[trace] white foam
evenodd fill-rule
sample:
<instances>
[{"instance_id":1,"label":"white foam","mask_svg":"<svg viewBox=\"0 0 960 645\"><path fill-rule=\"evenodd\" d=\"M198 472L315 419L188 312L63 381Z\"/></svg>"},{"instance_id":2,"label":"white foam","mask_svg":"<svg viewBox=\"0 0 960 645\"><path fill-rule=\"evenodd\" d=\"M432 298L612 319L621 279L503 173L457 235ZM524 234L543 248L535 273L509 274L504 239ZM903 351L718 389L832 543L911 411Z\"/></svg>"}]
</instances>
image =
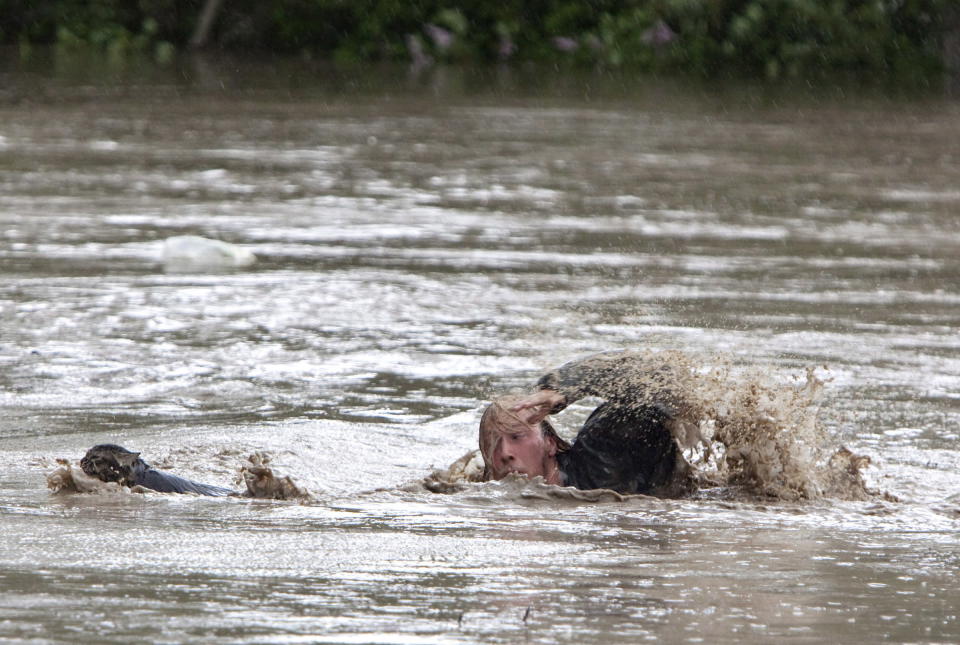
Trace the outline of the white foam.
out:
<instances>
[{"instance_id":1,"label":"white foam","mask_svg":"<svg viewBox=\"0 0 960 645\"><path fill-rule=\"evenodd\" d=\"M188 235L167 238L163 245L163 261L165 270L173 272L194 271L200 269L227 269L245 267L256 263L256 256L248 249L221 241L197 236Z\"/></svg>"}]
</instances>

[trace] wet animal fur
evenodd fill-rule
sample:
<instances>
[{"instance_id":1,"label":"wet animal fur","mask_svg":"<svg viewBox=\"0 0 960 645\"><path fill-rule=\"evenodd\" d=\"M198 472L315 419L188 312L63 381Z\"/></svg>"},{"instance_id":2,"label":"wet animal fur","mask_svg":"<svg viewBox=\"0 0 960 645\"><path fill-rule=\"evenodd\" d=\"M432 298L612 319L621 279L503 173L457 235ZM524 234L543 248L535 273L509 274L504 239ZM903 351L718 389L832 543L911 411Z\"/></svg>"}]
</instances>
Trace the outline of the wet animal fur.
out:
<instances>
[{"instance_id":1,"label":"wet animal fur","mask_svg":"<svg viewBox=\"0 0 960 645\"><path fill-rule=\"evenodd\" d=\"M130 451L118 445L112 444L100 444L90 448L80 462L81 467L84 473L105 482L117 482L122 485L131 487L136 485L136 477L134 471L137 462L146 463L139 459L140 453Z\"/></svg>"},{"instance_id":2,"label":"wet animal fur","mask_svg":"<svg viewBox=\"0 0 960 645\"><path fill-rule=\"evenodd\" d=\"M105 482L115 482L128 487L139 486L160 492L193 493L209 496L224 496L237 494L228 489L192 481L154 469L146 462L139 458L140 453L130 451L116 444L100 444L90 448L80 462L81 468L85 474Z\"/></svg>"}]
</instances>

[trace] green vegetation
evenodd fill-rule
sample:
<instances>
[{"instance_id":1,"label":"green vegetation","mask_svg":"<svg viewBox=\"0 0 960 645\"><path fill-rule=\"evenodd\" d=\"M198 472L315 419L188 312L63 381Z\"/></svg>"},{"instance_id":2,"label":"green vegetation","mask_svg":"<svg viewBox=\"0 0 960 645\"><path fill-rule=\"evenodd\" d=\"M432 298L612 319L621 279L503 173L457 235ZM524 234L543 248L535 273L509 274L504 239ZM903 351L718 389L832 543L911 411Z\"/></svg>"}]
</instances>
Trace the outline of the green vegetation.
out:
<instances>
[{"instance_id":1,"label":"green vegetation","mask_svg":"<svg viewBox=\"0 0 960 645\"><path fill-rule=\"evenodd\" d=\"M225 0L216 12L209 34L198 35L207 47L243 52L260 51L353 62L405 60L424 65L434 61L456 62L533 61L564 65L687 73L708 77L729 75L802 78L814 74L849 72L866 75L926 75L943 68L943 41L960 28L946 19L952 0L559 0L296 0ZM95 49L120 58L133 53L149 54L162 62L189 47L207 0L0 0L0 44L18 45L25 56L33 45L44 44L66 49Z\"/></svg>"}]
</instances>

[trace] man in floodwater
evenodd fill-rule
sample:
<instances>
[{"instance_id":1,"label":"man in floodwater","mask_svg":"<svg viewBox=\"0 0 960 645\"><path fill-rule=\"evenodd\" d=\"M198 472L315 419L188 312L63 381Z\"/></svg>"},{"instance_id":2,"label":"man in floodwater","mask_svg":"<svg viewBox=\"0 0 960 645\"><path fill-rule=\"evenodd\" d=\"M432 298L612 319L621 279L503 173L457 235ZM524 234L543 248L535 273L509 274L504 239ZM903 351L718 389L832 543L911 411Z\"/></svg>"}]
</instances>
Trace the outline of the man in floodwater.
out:
<instances>
[{"instance_id":1,"label":"man in floodwater","mask_svg":"<svg viewBox=\"0 0 960 645\"><path fill-rule=\"evenodd\" d=\"M690 469L674 438L683 404L677 391L677 370L668 363L628 352L611 352L592 356L566 364L542 376L537 383L537 391L526 396L508 397L495 401L485 410L480 423L480 448L485 466L484 479L501 479L510 473L541 476L547 483L584 489L604 488L627 494L645 494L667 497L679 496L693 489ZM559 437L546 417L587 396L606 399L588 418L571 445Z\"/></svg>"}]
</instances>

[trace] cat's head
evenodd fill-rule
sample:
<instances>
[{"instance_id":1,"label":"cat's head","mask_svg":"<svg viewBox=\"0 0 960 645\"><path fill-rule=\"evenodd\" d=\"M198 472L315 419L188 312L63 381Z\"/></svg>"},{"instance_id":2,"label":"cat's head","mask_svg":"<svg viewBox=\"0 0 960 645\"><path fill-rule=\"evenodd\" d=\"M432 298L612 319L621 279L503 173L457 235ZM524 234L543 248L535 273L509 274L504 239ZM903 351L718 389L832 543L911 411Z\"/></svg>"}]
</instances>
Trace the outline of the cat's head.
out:
<instances>
[{"instance_id":1,"label":"cat's head","mask_svg":"<svg viewBox=\"0 0 960 645\"><path fill-rule=\"evenodd\" d=\"M112 444L99 444L91 448L81 460L80 464L84 473L106 482L118 482L123 485L132 485L134 481L134 466L139 457L140 453L130 451L118 445Z\"/></svg>"}]
</instances>

